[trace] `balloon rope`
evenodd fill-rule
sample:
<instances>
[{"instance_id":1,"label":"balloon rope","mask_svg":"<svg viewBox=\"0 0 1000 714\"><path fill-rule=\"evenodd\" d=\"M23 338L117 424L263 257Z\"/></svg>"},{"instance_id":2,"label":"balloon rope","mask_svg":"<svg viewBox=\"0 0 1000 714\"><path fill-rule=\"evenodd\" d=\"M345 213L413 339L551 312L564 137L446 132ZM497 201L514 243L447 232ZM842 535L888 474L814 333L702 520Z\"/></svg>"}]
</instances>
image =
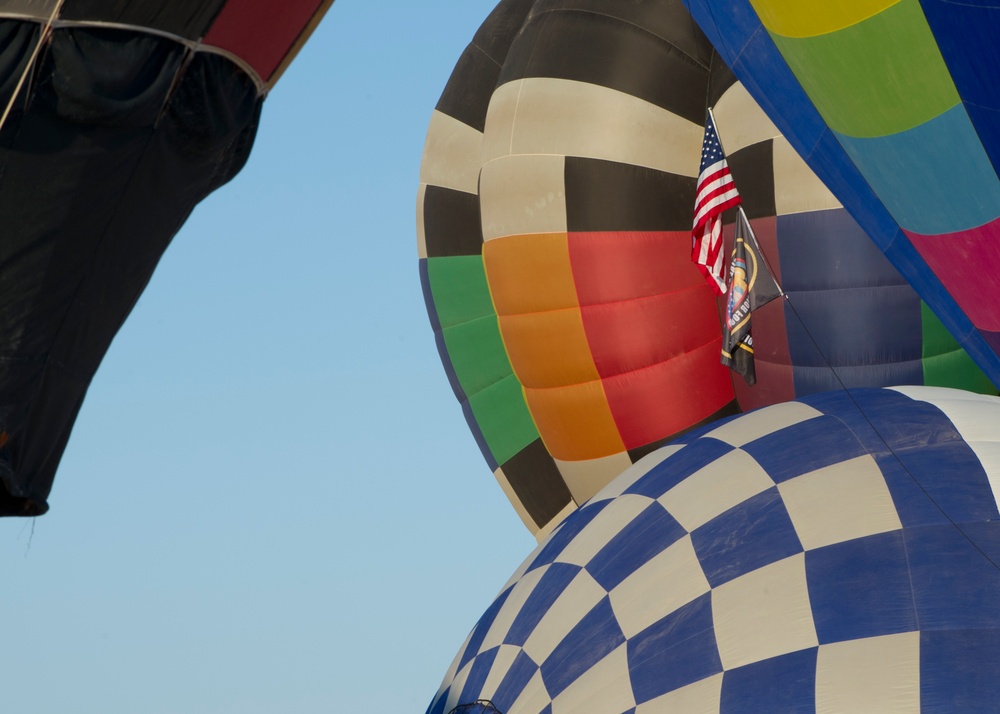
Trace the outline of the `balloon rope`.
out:
<instances>
[{"instance_id":1,"label":"balloon rope","mask_svg":"<svg viewBox=\"0 0 1000 714\"><path fill-rule=\"evenodd\" d=\"M60 11L63 4L64 0L58 0L53 9L48 19L42 27L38 41L25 68L20 77L12 95L5 108L3 113L0 117L0 130L2 130L17 98L28 76L31 72L37 59L41 49L51 33L53 24Z\"/></svg>"},{"instance_id":2,"label":"balloon rope","mask_svg":"<svg viewBox=\"0 0 1000 714\"><path fill-rule=\"evenodd\" d=\"M876 436L911 480L940 512L945 519L951 524L986 561L996 569L1000 571L1000 565L995 561L973 541L960 525L953 520L945 510L923 486L888 443L886 439L863 410L851 392L846 386L810 331L805 322L795 308L789 296L785 293L784 300L799 322L808 337L842 389L854 405L859 413L869 425ZM849 425L844 426L853 432Z\"/></svg>"},{"instance_id":3,"label":"balloon rope","mask_svg":"<svg viewBox=\"0 0 1000 714\"><path fill-rule=\"evenodd\" d=\"M749 220L741 203L738 207L738 211L742 218L747 228L748 237L753 245L752 247L763 262L770 275L771 279L777 287L779 291L779 297L787 297L787 293L783 289L776 276L775 272L772 268L768 259L758 242Z\"/></svg>"}]
</instances>

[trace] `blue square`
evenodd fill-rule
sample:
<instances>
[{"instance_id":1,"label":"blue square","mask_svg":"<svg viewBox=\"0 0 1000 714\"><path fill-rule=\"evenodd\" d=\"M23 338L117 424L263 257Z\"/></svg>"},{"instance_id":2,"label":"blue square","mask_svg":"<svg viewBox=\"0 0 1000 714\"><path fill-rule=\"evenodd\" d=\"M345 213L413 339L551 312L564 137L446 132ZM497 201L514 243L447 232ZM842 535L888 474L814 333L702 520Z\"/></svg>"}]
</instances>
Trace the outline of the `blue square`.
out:
<instances>
[{"instance_id":1,"label":"blue square","mask_svg":"<svg viewBox=\"0 0 1000 714\"><path fill-rule=\"evenodd\" d=\"M918 628L910 584L908 563L902 532L895 531L847 541L807 552L805 558L809 597L818 639L821 644L913 631Z\"/></svg>"},{"instance_id":2,"label":"blue square","mask_svg":"<svg viewBox=\"0 0 1000 714\"><path fill-rule=\"evenodd\" d=\"M495 661L499 647L495 647L478 654L474 660L459 699L459 703L473 702L480 699L483 687Z\"/></svg>"},{"instance_id":3,"label":"blue square","mask_svg":"<svg viewBox=\"0 0 1000 714\"><path fill-rule=\"evenodd\" d=\"M426 711L426 714L447 714L444 709L446 705L450 688L450 687L444 690L431 704Z\"/></svg>"},{"instance_id":4,"label":"blue square","mask_svg":"<svg viewBox=\"0 0 1000 714\"><path fill-rule=\"evenodd\" d=\"M903 466L951 522L963 522L995 520L1000 519L995 499L984 468L970 446L963 441L951 441L909 450L896 452Z\"/></svg>"},{"instance_id":5,"label":"blue square","mask_svg":"<svg viewBox=\"0 0 1000 714\"><path fill-rule=\"evenodd\" d=\"M785 428L745 444L742 448L753 457L777 484L812 471L849 460L868 453L862 444L840 419L828 416L821 416Z\"/></svg>"},{"instance_id":6,"label":"blue square","mask_svg":"<svg viewBox=\"0 0 1000 714\"><path fill-rule=\"evenodd\" d=\"M583 568L576 565L561 563L553 563L539 580L515 617L508 632L504 638L503 643L521 646L525 643L541 619L549 610L552 605Z\"/></svg>"},{"instance_id":7,"label":"blue square","mask_svg":"<svg viewBox=\"0 0 1000 714\"><path fill-rule=\"evenodd\" d=\"M758 712L770 714L811 714L815 712L815 691L817 646L808 649L764 660L725 672L722 685L720 714L743 714L747 712Z\"/></svg>"},{"instance_id":8,"label":"blue square","mask_svg":"<svg viewBox=\"0 0 1000 714\"><path fill-rule=\"evenodd\" d=\"M906 528L929 525L941 525L949 522L942 510L930 497L913 475L905 469L902 463L892 454L876 456L876 462L883 475L902 525Z\"/></svg>"},{"instance_id":9,"label":"blue square","mask_svg":"<svg viewBox=\"0 0 1000 714\"><path fill-rule=\"evenodd\" d=\"M568 544L605 508L613 501L603 500L596 502L588 502L584 506L569 514L566 518L549 537L544 545L526 572L551 563L557 558Z\"/></svg>"},{"instance_id":10,"label":"blue square","mask_svg":"<svg viewBox=\"0 0 1000 714\"><path fill-rule=\"evenodd\" d=\"M706 593L631 638L627 644L629 674L636 703L640 705L657 697L723 671L715 636L710 593Z\"/></svg>"},{"instance_id":11,"label":"blue square","mask_svg":"<svg viewBox=\"0 0 1000 714\"><path fill-rule=\"evenodd\" d=\"M833 413L853 434L872 456L890 453L886 445L862 410L870 407L874 401L887 399L893 404L899 405L903 403L912 404L912 400L895 391L880 389L855 389L849 390L839 390L809 395L798 400L826 414ZM895 416L900 416L902 411Z\"/></svg>"},{"instance_id":12,"label":"blue square","mask_svg":"<svg viewBox=\"0 0 1000 714\"><path fill-rule=\"evenodd\" d=\"M777 488L773 487L732 508L692 532L692 543L707 579L713 588L744 574L804 551Z\"/></svg>"},{"instance_id":13,"label":"blue square","mask_svg":"<svg viewBox=\"0 0 1000 714\"><path fill-rule=\"evenodd\" d=\"M494 601L478 621L460 660L458 668L460 670L477 654L500 609L510 594L513 584L494 600Z\"/></svg>"},{"instance_id":14,"label":"blue square","mask_svg":"<svg viewBox=\"0 0 1000 714\"><path fill-rule=\"evenodd\" d=\"M495 706L502 712L508 711L526 687L538 670L538 665L525 653L521 650L516 657L511 667L501 682L492 700Z\"/></svg>"},{"instance_id":15,"label":"blue square","mask_svg":"<svg viewBox=\"0 0 1000 714\"><path fill-rule=\"evenodd\" d=\"M987 629L1000 627L1000 575L995 558L1000 549L1000 522L994 521L989 523L934 526L907 529L903 531L909 560L911 581L921 631L982 628Z\"/></svg>"},{"instance_id":16,"label":"blue square","mask_svg":"<svg viewBox=\"0 0 1000 714\"><path fill-rule=\"evenodd\" d=\"M605 545L586 566L588 571L606 591L610 591L647 562L686 535L687 531L671 516L661 504L653 502Z\"/></svg>"},{"instance_id":17,"label":"blue square","mask_svg":"<svg viewBox=\"0 0 1000 714\"><path fill-rule=\"evenodd\" d=\"M997 664L1000 660L1000 631L991 629L920 632L920 672L921 712L996 712L1000 701L1000 678Z\"/></svg>"},{"instance_id":18,"label":"blue square","mask_svg":"<svg viewBox=\"0 0 1000 714\"><path fill-rule=\"evenodd\" d=\"M684 447L657 465L628 488L625 493L642 495L652 498L658 498L692 474L734 449L731 445L712 438L701 438Z\"/></svg>"},{"instance_id":19,"label":"blue square","mask_svg":"<svg viewBox=\"0 0 1000 714\"><path fill-rule=\"evenodd\" d=\"M618 623L610 603L610 599L606 596L577 624L557 646L541 666L542 678L548 692L552 698L556 697L599 661L625 642L625 638Z\"/></svg>"}]
</instances>

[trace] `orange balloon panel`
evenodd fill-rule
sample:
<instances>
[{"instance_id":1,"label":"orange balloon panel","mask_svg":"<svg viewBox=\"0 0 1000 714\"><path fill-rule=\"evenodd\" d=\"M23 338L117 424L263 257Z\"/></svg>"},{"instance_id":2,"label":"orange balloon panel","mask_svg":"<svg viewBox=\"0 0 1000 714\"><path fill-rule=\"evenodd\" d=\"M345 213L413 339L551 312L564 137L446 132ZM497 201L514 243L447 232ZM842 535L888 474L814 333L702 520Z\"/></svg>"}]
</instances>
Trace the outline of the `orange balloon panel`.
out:
<instances>
[{"instance_id":1,"label":"orange balloon panel","mask_svg":"<svg viewBox=\"0 0 1000 714\"><path fill-rule=\"evenodd\" d=\"M524 390L528 406L545 446L554 458L565 461L580 461L600 458L627 450L610 409L601 379L589 382L558 388Z\"/></svg>"},{"instance_id":2,"label":"orange balloon panel","mask_svg":"<svg viewBox=\"0 0 1000 714\"><path fill-rule=\"evenodd\" d=\"M484 243L484 260L503 338L514 371L524 387L527 404L544 443L555 458L567 461L596 459L642 446L677 433L717 412L734 398L728 371L719 364L720 334L716 300L689 258L690 233L686 231L620 231L555 233L498 238Z\"/></svg>"}]
</instances>

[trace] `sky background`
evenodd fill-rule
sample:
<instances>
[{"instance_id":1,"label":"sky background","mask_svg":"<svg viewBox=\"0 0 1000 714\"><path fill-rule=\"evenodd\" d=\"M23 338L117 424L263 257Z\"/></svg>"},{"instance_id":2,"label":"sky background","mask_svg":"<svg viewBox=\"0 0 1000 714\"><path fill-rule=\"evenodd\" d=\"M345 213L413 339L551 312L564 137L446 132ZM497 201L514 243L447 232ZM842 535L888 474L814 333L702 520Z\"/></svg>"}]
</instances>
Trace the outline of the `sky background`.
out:
<instances>
[{"instance_id":1,"label":"sky background","mask_svg":"<svg viewBox=\"0 0 1000 714\"><path fill-rule=\"evenodd\" d=\"M419 285L414 209L424 137L431 112L461 52L494 5L493 0L338 0L267 101L253 154L241 175L204 201L174 241L93 381L55 482L47 516L0 521L0 606L5 614L0 663L4 711L32 714L347 712L378 708L423 713L470 628L535 543L502 494L473 441L439 362Z\"/></svg>"}]
</instances>

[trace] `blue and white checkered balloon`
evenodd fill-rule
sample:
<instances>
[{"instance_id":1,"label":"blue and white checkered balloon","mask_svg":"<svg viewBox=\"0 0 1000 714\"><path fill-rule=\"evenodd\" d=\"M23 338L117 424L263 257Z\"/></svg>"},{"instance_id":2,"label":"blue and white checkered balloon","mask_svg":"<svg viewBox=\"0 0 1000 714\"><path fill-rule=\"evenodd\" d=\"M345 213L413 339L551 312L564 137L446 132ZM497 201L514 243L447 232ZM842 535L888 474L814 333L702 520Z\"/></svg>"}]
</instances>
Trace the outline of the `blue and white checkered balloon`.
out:
<instances>
[{"instance_id":1,"label":"blue and white checkered balloon","mask_svg":"<svg viewBox=\"0 0 1000 714\"><path fill-rule=\"evenodd\" d=\"M461 704L487 699L502 714L706 712L987 712L1000 707L1000 518L994 489L1000 487L1000 399L953 390L911 387L826 393L767 408L707 427L645 457L572 515L522 565L471 632L427 713L444 714Z\"/></svg>"}]
</instances>

